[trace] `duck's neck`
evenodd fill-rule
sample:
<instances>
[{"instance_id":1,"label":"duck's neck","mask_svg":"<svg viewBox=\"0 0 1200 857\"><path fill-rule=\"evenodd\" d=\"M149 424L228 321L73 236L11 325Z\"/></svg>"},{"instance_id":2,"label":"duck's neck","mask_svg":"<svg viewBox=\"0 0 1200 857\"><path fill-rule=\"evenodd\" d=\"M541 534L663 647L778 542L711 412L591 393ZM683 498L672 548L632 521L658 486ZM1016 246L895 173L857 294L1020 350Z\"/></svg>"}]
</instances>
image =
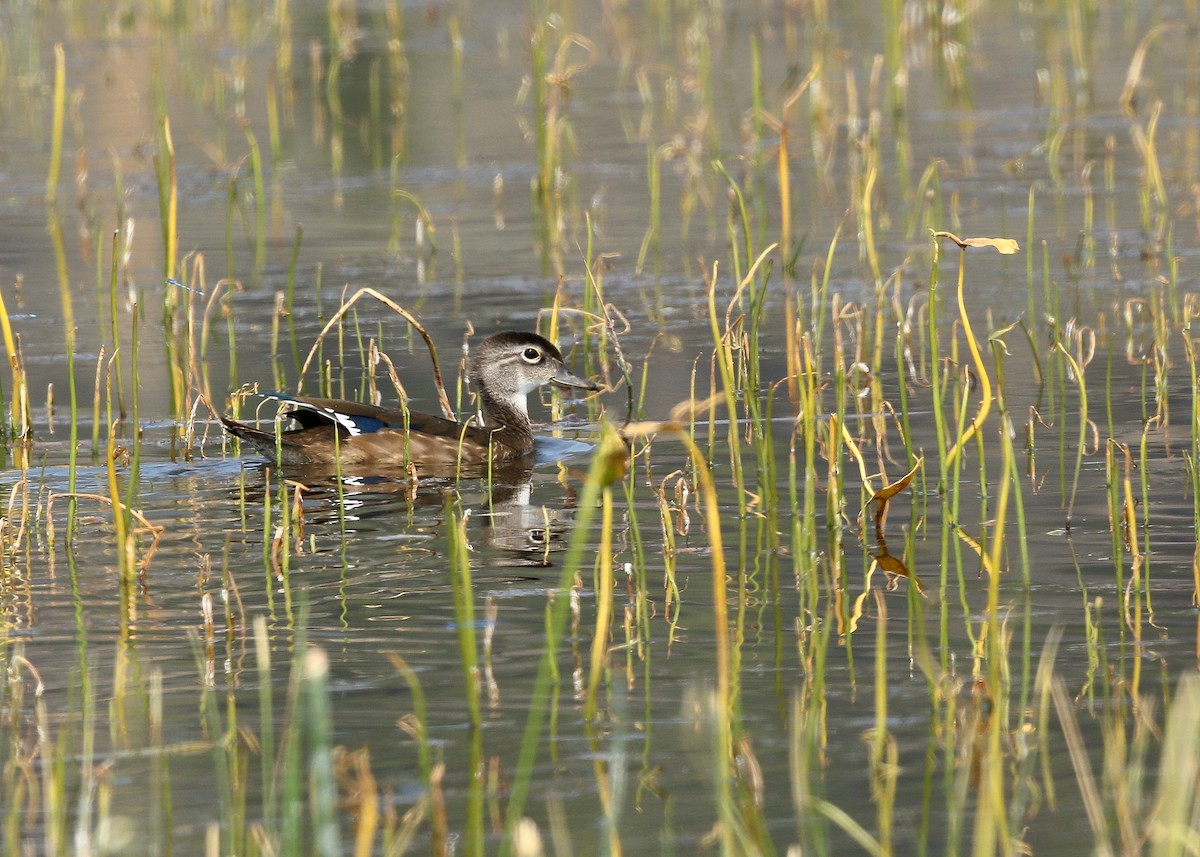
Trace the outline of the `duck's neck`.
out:
<instances>
[{"instance_id":1,"label":"duck's neck","mask_svg":"<svg viewBox=\"0 0 1200 857\"><path fill-rule=\"evenodd\" d=\"M510 400L501 399L485 389L479 393L485 427L492 431L493 442L518 454L524 454L533 448L533 435L525 395L517 396Z\"/></svg>"}]
</instances>

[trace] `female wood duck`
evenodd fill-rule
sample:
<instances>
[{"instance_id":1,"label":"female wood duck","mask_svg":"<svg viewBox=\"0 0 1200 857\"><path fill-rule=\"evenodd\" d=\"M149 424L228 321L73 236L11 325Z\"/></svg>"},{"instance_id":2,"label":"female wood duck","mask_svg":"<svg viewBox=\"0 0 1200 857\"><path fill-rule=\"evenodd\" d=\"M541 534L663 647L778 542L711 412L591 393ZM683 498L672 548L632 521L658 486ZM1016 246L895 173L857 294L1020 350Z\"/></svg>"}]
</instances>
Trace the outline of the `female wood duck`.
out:
<instances>
[{"instance_id":1,"label":"female wood duck","mask_svg":"<svg viewBox=\"0 0 1200 857\"><path fill-rule=\"evenodd\" d=\"M288 414L299 426L280 433L278 447L275 433L222 417L224 429L284 465L323 465L339 460L340 465L351 469L404 467L411 462L419 467L473 466L492 461L511 462L530 456L534 442L526 395L545 384L595 391L598 386L568 370L557 347L536 333L504 332L488 336L473 350L468 371L481 399L484 425L477 426L417 412L386 409L350 401L294 396L278 393L266 394L292 406Z\"/></svg>"}]
</instances>

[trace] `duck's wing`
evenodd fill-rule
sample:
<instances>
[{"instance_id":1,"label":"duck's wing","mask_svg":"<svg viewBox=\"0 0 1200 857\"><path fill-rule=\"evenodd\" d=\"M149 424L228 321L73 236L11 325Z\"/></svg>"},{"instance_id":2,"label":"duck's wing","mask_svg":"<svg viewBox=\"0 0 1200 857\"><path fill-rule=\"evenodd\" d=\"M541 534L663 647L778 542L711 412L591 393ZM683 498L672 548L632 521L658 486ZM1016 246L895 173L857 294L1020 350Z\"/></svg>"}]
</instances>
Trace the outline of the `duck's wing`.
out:
<instances>
[{"instance_id":1,"label":"duck's wing","mask_svg":"<svg viewBox=\"0 0 1200 857\"><path fill-rule=\"evenodd\" d=\"M303 429L319 428L337 425L350 436L370 435L385 430L407 432L436 437L452 438L457 441L465 439L486 445L490 436L487 430L426 413L383 408L354 401L296 396L283 393L263 393L265 397L283 402L289 406L288 416L295 420Z\"/></svg>"}]
</instances>

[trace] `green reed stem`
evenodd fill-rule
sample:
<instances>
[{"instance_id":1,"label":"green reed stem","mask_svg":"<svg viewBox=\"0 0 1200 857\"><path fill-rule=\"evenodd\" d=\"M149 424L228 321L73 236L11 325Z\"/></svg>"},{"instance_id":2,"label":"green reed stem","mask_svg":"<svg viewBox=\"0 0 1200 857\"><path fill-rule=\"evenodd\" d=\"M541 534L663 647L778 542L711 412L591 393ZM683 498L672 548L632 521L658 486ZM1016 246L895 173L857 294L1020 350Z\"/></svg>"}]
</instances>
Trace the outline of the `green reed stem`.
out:
<instances>
[{"instance_id":1,"label":"green reed stem","mask_svg":"<svg viewBox=\"0 0 1200 857\"><path fill-rule=\"evenodd\" d=\"M236 172L229 177L227 189L224 238L226 265L226 278L232 281L236 278L236 261L234 249L234 221L239 209L239 194L238 178Z\"/></svg>"},{"instance_id":2,"label":"green reed stem","mask_svg":"<svg viewBox=\"0 0 1200 857\"><path fill-rule=\"evenodd\" d=\"M120 352L119 299L118 295L120 284L119 275L122 234L120 230L114 230L111 251L112 255L109 284L109 314L111 345L114 355ZM119 415L122 420L126 417L122 364L118 361L114 367ZM93 448L98 447L95 434Z\"/></svg>"},{"instance_id":3,"label":"green reed stem","mask_svg":"<svg viewBox=\"0 0 1200 857\"><path fill-rule=\"evenodd\" d=\"M433 770L433 754L428 735L428 719L426 697L418 675L398 653L389 653L389 659L404 679L412 695L413 714L412 723L417 743L418 757L418 769L423 783L430 787Z\"/></svg>"},{"instance_id":4,"label":"green reed stem","mask_svg":"<svg viewBox=\"0 0 1200 857\"><path fill-rule=\"evenodd\" d=\"M276 763L277 773L276 786L270 793L278 797L279 838L279 854L296 854L309 853L301 845L305 833L306 806L303 797L308 775L303 766L304 732L304 689L302 660L308 651L307 631L309 609L304 603L296 626L296 638L292 648L293 654L288 687L288 715L281 737L280 758Z\"/></svg>"},{"instance_id":5,"label":"green reed stem","mask_svg":"<svg viewBox=\"0 0 1200 857\"><path fill-rule=\"evenodd\" d=\"M648 205L648 225L641 244L635 267L635 271L640 275L644 269L647 256L652 254L654 261L654 274L660 273L661 265L661 174L658 148L651 144L647 148L647 179L649 196Z\"/></svg>"},{"instance_id":6,"label":"green reed stem","mask_svg":"<svg viewBox=\"0 0 1200 857\"><path fill-rule=\"evenodd\" d=\"M483 740L483 726L480 702L480 675L479 650L475 630L476 624L473 600L474 596L465 518L455 513L449 499L444 506L448 537L448 556L451 567L451 584L454 603L455 623L465 687L468 720L470 724L470 746L468 766L469 792L464 853L471 855L482 855L484 851L484 822L482 792L484 771Z\"/></svg>"},{"instance_id":7,"label":"green reed stem","mask_svg":"<svg viewBox=\"0 0 1200 857\"><path fill-rule=\"evenodd\" d=\"M197 669L201 679L200 711L205 730L212 742L212 755L217 780L219 816L224 820L225 845L227 849L232 849L234 840L244 833L244 816L240 817L237 811L237 800L238 788L235 782L235 773L231 765L238 741L236 734L236 708L231 706L227 714L228 720L223 724L217 698L217 693L210 680L211 671L206 659L205 644L198 633L193 632L189 635L192 640Z\"/></svg>"},{"instance_id":8,"label":"green reed stem","mask_svg":"<svg viewBox=\"0 0 1200 857\"><path fill-rule=\"evenodd\" d=\"M261 787L263 792L264 823L267 829L274 830L277 822L276 813L278 802L276 791L278 785L274 776L274 767L276 763L275 714L271 666L272 662L270 640L266 616L259 615L254 617L252 628L255 662L258 685L260 768Z\"/></svg>"},{"instance_id":9,"label":"green reed stem","mask_svg":"<svg viewBox=\"0 0 1200 857\"><path fill-rule=\"evenodd\" d=\"M1000 478L1011 481L1015 520L1017 528L1017 548L1021 565L1021 577L1025 596L1028 597L1032 583L1032 566L1029 553L1028 535L1020 471L1017 465L1015 452L1010 448L1006 458L1010 468ZM990 339L997 375L997 406L1001 429L999 433L1001 443L1012 447L1014 434L1012 416L1008 410L1004 379L1004 356L1006 352L1001 336L1004 332L999 332ZM1022 634L1022 670L1020 710L1025 711L1028 704L1032 677L1030 671L1032 652L1032 611L1024 610Z\"/></svg>"},{"instance_id":10,"label":"green reed stem","mask_svg":"<svg viewBox=\"0 0 1200 857\"><path fill-rule=\"evenodd\" d=\"M698 481L697 488L703 507L712 555L712 580L716 685L716 704L714 712L716 746L719 750L718 761L723 759L730 768L723 776L714 771L717 804L720 815L720 844L723 855L734 854L734 833L740 825L732 811L735 805L732 787L732 770L735 764L734 749L735 734L740 730L740 691L733 665L734 653L730 640L727 599L727 578L718 497L711 473L699 447L680 427L675 432L688 451Z\"/></svg>"},{"instance_id":11,"label":"green reed stem","mask_svg":"<svg viewBox=\"0 0 1200 857\"><path fill-rule=\"evenodd\" d=\"M504 822L507 833L500 846L501 857L512 854L512 833L524 815L530 784L535 772L535 765L552 684L552 677L556 672L557 648L568 620L570 607L570 594L592 536L590 526L604 488L618 478L623 470L626 453L623 441L610 429L603 434L581 491L574 527L551 604L545 644L537 673Z\"/></svg>"},{"instance_id":12,"label":"green reed stem","mask_svg":"<svg viewBox=\"0 0 1200 857\"><path fill-rule=\"evenodd\" d=\"M297 267L303 233L303 224L298 224L296 230L292 251L289 263L286 290L285 306L288 330L293 354L295 369L300 374L302 364L296 330L294 308L295 286Z\"/></svg>"},{"instance_id":13,"label":"green reed stem","mask_svg":"<svg viewBox=\"0 0 1200 857\"><path fill-rule=\"evenodd\" d=\"M341 857L340 833L337 816L338 798L338 785L333 763L333 748L332 739L333 725L328 686L329 660L323 649L311 647L302 656L301 688L303 719L309 756L308 777L313 834L312 851L318 857Z\"/></svg>"},{"instance_id":14,"label":"green reed stem","mask_svg":"<svg viewBox=\"0 0 1200 857\"><path fill-rule=\"evenodd\" d=\"M877 610L874 689L874 725L870 735L870 754L873 798L875 802L879 845L882 854L889 855L893 853L893 826L898 768L898 749L894 738L888 729L888 645L887 634L888 618L886 600L881 590L875 588L874 592Z\"/></svg>"},{"instance_id":15,"label":"green reed stem","mask_svg":"<svg viewBox=\"0 0 1200 857\"><path fill-rule=\"evenodd\" d=\"M285 297L282 293L276 293L275 307L272 316L270 342L270 352L274 389L283 390L286 386L286 376L280 361L279 347L280 333L280 323L285 311L284 307Z\"/></svg>"},{"instance_id":16,"label":"green reed stem","mask_svg":"<svg viewBox=\"0 0 1200 857\"><path fill-rule=\"evenodd\" d=\"M1090 425L1086 381L1083 369L1059 341L1056 346L1070 366L1077 383L1079 399L1079 434L1067 510L1067 528L1071 527L1084 454L1087 444L1087 432Z\"/></svg>"},{"instance_id":17,"label":"green reed stem","mask_svg":"<svg viewBox=\"0 0 1200 857\"><path fill-rule=\"evenodd\" d=\"M56 274L59 290L65 343L71 412L70 443L68 454L68 475L70 498L68 506L68 537L74 536L77 501L75 496L77 485L78 439L78 408L75 369L76 338L77 334L70 279L60 217L56 205L47 208L48 220L48 230L51 237Z\"/></svg>"},{"instance_id":18,"label":"green reed stem","mask_svg":"<svg viewBox=\"0 0 1200 857\"><path fill-rule=\"evenodd\" d=\"M739 518L744 518L746 510L745 486L740 449L740 432L738 426L738 413L732 351L732 344L722 335L719 322L716 303L717 269L714 265L708 287L708 299L710 330L714 345L714 355L722 383L722 390L730 423L727 438L734 481L737 495Z\"/></svg>"},{"instance_id":19,"label":"green reed stem","mask_svg":"<svg viewBox=\"0 0 1200 857\"><path fill-rule=\"evenodd\" d=\"M255 276L260 274L265 266L266 260L267 218L267 201L261 152L256 137L248 123L243 130L249 147L251 169L254 183L255 225L255 246L254 269Z\"/></svg>"},{"instance_id":20,"label":"green reed stem","mask_svg":"<svg viewBox=\"0 0 1200 857\"><path fill-rule=\"evenodd\" d=\"M65 115L66 87L65 52L61 42L55 44L55 68L52 98L53 108L53 124L51 134L51 146L49 172L47 179L45 196L48 207L56 205L61 169Z\"/></svg>"}]
</instances>

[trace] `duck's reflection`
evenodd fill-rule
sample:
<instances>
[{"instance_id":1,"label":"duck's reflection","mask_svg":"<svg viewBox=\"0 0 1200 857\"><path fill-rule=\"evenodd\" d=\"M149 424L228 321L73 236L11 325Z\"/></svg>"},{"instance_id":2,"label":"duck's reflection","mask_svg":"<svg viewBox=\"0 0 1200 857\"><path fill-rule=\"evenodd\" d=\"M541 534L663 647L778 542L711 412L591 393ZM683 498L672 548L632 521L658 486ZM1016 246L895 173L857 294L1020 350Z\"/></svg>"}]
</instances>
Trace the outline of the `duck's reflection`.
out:
<instances>
[{"instance_id":1,"label":"duck's reflection","mask_svg":"<svg viewBox=\"0 0 1200 857\"><path fill-rule=\"evenodd\" d=\"M486 567L552 567L554 554L564 550L574 519L575 494L565 466L552 473L546 463L565 465L567 459L591 448L590 444L556 439L528 465L491 468L490 473L476 469L371 472L354 471L330 472L329 466L287 466L280 472L270 463L246 462L241 492L247 507L264 505L269 497L278 509L281 492L286 488L293 525L298 515L308 539L323 529L346 537L413 542L441 541L447 512L466 517L473 562Z\"/></svg>"},{"instance_id":2,"label":"duck's reflection","mask_svg":"<svg viewBox=\"0 0 1200 857\"><path fill-rule=\"evenodd\" d=\"M503 492L493 492L489 505L474 516L484 525L480 539L486 546L513 559L521 559L520 564L525 566L548 567L552 565L551 554L565 549L566 533L570 530L574 517L574 496L572 491L556 508L533 501L533 485L532 480Z\"/></svg>"}]
</instances>

